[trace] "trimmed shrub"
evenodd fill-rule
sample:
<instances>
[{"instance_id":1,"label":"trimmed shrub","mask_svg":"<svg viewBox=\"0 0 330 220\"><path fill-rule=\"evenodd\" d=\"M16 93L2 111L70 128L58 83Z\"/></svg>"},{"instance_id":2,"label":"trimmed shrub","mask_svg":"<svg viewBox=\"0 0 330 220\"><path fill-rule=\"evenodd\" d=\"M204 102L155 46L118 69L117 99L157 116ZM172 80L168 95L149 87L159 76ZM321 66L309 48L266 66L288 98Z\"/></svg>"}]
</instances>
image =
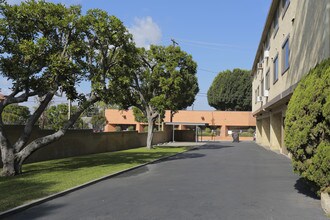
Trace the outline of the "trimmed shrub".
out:
<instances>
[{"instance_id":1,"label":"trimmed shrub","mask_svg":"<svg viewBox=\"0 0 330 220\"><path fill-rule=\"evenodd\" d=\"M294 171L315 185L318 191L329 191L330 181L330 121L330 59L319 64L306 75L299 83L293 94L288 106L285 122L285 144L292 155L292 160Z\"/></svg>"}]
</instances>

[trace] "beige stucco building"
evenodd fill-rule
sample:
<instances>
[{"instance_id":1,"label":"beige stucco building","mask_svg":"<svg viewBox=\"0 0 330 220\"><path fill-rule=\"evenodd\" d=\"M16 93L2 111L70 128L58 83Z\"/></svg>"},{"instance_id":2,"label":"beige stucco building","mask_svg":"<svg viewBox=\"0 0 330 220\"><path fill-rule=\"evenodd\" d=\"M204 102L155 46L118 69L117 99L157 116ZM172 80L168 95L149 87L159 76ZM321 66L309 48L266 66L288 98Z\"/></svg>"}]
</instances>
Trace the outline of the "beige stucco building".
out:
<instances>
[{"instance_id":1,"label":"beige stucco building","mask_svg":"<svg viewBox=\"0 0 330 220\"><path fill-rule=\"evenodd\" d=\"M256 55L252 69L253 78L252 111L257 120L257 143L269 147L287 155L287 151L284 145L284 121L288 102L294 90L301 78L309 72L316 64L330 56L330 0L273 0L267 18Z\"/></svg>"}]
</instances>

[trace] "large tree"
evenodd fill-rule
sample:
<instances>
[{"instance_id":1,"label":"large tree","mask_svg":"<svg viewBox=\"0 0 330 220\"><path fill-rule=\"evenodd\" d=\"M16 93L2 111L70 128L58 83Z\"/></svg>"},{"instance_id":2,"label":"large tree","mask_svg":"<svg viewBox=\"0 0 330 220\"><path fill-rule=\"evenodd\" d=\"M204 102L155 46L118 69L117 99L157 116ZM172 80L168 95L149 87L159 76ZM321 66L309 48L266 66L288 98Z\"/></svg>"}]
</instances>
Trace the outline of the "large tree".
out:
<instances>
[{"instance_id":1,"label":"large tree","mask_svg":"<svg viewBox=\"0 0 330 220\"><path fill-rule=\"evenodd\" d=\"M141 110L144 115L147 119L148 125L147 149L152 147L153 131L154 124L159 115L164 113L165 110L172 110L174 111L185 108L193 104L195 97L199 90L196 75L197 64L193 61L192 56L181 50L180 47L168 46L168 47L152 45L148 51L141 47L135 63L136 66L127 73L132 76L132 80L127 82L122 86L128 90L131 93L124 97L129 97L128 101L134 106Z\"/></svg>"},{"instance_id":2,"label":"large tree","mask_svg":"<svg viewBox=\"0 0 330 220\"><path fill-rule=\"evenodd\" d=\"M213 107L218 110L229 111L251 111L252 107L251 103L252 89L252 79L249 71L240 69L235 69L232 71L228 70L221 72L217 75L209 89L207 94L208 100L209 105Z\"/></svg>"},{"instance_id":3,"label":"large tree","mask_svg":"<svg viewBox=\"0 0 330 220\"><path fill-rule=\"evenodd\" d=\"M29 108L25 106L22 106L15 104L7 106L5 109L4 108L2 119L3 117L3 122L4 124L17 125L24 125L28 118L29 118L30 114Z\"/></svg>"},{"instance_id":4,"label":"large tree","mask_svg":"<svg viewBox=\"0 0 330 220\"><path fill-rule=\"evenodd\" d=\"M50 3L43 1L29 1L18 5L11 6L5 3L0 3L0 50L1 54L0 61L0 74L4 77L13 82L12 92L4 101L0 102L0 146L3 165L2 175L8 176L20 174L23 162L35 151L62 137L65 133L75 122L84 110L97 101L102 100L108 101L122 90L112 83L113 78L120 82L120 76L126 71L116 71L119 66L128 61L125 54L135 49L131 36L121 22L116 18L100 10L90 10L85 17L81 15L80 7L74 6L67 7L61 4ZM71 100L79 103L77 111L53 134L33 140L28 143L33 126L57 93L63 93ZM29 97L41 97L40 104L28 119L21 135L16 141L9 141L2 120L4 108L10 105L27 101ZM78 92L76 89L82 81L91 81L92 87L90 94L86 95Z\"/></svg>"}]
</instances>

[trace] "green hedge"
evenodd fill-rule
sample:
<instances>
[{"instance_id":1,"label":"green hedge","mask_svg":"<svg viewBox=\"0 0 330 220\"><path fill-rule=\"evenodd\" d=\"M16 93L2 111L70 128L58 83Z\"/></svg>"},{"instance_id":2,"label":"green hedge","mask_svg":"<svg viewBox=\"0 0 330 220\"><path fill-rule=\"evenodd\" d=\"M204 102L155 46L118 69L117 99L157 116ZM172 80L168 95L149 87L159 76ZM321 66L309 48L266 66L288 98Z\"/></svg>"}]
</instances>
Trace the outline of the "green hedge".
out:
<instances>
[{"instance_id":1,"label":"green hedge","mask_svg":"<svg viewBox=\"0 0 330 220\"><path fill-rule=\"evenodd\" d=\"M330 105L330 59L319 64L306 75L299 83L293 94L288 106L285 122L285 143L288 149L292 154L292 160L294 171L312 183L317 187L317 191L323 191L330 192Z\"/></svg>"}]
</instances>

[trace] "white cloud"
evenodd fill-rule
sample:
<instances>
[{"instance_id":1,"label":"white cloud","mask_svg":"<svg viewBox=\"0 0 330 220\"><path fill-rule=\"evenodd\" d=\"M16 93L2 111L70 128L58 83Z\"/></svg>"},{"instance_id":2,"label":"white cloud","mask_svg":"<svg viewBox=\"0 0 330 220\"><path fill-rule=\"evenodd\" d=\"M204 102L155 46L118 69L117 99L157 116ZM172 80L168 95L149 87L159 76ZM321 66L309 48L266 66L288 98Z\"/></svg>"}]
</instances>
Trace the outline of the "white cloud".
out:
<instances>
[{"instance_id":1,"label":"white cloud","mask_svg":"<svg viewBox=\"0 0 330 220\"><path fill-rule=\"evenodd\" d=\"M132 34L137 47L142 47L149 48L151 44L160 44L162 35L161 30L157 24L153 21L151 17L147 16L149 17L139 18L135 18L133 27L128 28L129 32Z\"/></svg>"}]
</instances>

